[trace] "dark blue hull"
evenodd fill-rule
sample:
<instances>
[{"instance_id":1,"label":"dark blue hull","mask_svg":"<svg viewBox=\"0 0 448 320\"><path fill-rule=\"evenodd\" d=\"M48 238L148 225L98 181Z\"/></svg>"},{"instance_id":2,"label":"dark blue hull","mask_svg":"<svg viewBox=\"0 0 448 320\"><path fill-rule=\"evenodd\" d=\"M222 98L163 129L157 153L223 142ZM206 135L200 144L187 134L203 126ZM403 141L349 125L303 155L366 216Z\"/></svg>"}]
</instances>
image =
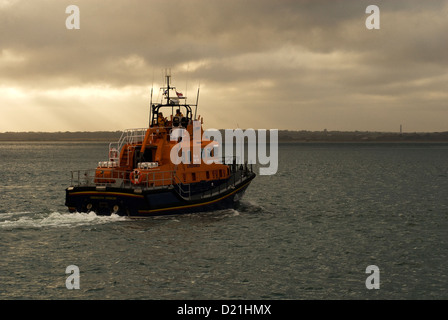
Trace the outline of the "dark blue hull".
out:
<instances>
[{"instance_id":1,"label":"dark blue hull","mask_svg":"<svg viewBox=\"0 0 448 320\"><path fill-rule=\"evenodd\" d=\"M109 215L113 213L124 216L135 217L144 217L202 212L236 208L246 189L255 176L255 173L247 177L239 183L235 184L230 187L220 189L215 193L210 192L190 193L188 197L184 196L174 187L169 188L144 190L138 189L105 187L101 188L97 187L71 187L66 189L66 204L70 212L86 212L93 211L100 215Z\"/></svg>"}]
</instances>

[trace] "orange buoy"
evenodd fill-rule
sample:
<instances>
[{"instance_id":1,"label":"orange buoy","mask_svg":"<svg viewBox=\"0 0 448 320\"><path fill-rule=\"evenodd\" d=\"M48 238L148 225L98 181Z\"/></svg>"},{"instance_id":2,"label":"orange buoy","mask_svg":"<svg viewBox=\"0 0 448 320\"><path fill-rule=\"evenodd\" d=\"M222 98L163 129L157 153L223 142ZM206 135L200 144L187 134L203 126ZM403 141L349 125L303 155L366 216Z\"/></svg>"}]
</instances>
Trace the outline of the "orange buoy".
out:
<instances>
[{"instance_id":1,"label":"orange buoy","mask_svg":"<svg viewBox=\"0 0 448 320\"><path fill-rule=\"evenodd\" d=\"M143 174L137 169L135 169L132 173L131 171L130 178L131 182L136 185L141 183L143 178Z\"/></svg>"}]
</instances>

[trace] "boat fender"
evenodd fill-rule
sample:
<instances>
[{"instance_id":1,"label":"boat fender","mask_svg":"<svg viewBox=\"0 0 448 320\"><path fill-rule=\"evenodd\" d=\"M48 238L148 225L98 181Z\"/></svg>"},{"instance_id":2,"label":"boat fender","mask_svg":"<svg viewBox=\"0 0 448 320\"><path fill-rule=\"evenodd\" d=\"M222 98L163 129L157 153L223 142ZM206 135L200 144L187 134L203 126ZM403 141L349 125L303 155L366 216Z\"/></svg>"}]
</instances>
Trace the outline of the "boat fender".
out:
<instances>
[{"instance_id":1,"label":"boat fender","mask_svg":"<svg viewBox=\"0 0 448 320\"><path fill-rule=\"evenodd\" d=\"M131 182L136 185L141 183L142 181L143 176L140 171L136 169L132 173L131 171L130 178Z\"/></svg>"}]
</instances>

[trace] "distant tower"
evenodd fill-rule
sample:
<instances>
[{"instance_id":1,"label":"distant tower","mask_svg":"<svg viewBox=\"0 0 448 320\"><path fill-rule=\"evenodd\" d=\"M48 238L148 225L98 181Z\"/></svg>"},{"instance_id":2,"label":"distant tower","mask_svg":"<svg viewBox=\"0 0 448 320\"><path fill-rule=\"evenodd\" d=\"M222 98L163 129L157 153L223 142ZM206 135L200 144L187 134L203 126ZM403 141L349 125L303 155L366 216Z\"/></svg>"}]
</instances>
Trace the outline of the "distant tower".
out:
<instances>
[{"instance_id":1,"label":"distant tower","mask_svg":"<svg viewBox=\"0 0 448 320\"><path fill-rule=\"evenodd\" d=\"M400 123L400 134L402 134L402 125Z\"/></svg>"}]
</instances>

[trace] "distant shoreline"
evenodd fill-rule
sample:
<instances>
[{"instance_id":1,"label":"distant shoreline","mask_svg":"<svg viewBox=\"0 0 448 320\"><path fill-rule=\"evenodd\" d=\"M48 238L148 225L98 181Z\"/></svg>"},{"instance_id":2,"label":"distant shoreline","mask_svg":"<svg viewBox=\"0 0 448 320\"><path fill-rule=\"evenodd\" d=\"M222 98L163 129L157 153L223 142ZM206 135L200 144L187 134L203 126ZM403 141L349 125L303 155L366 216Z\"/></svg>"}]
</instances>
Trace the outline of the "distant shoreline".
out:
<instances>
[{"instance_id":1,"label":"distant shoreline","mask_svg":"<svg viewBox=\"0 0 448 320\"><path fill-rule=\"evenodd\" d=\"M0 141L43 141L61 141L86 142L91 142L118 141L122 133L121 131L100 131L98 132L8 132L0 133Z\"/></svg>"},{"instance_id":2,"label":"distant shoreline","mask_svg":"<svg viewBox=\"0 0 448 320\"><path fill-rule=\"evenodd\" d=\"M330 143L334 142L341 143L370 143L374 142L381 143L448 143L448 132L394 133L388 132L348 131L300 131L278 130L278 141L281 143ZM51 141L84 142L113 142L118 141L123 131L99 131L97 132L8 132L0 133L0 141L6 142L9 141L15 142L24 141ZM266 140L269 141L269 136Z\"/></svg>"}]
</instances>

